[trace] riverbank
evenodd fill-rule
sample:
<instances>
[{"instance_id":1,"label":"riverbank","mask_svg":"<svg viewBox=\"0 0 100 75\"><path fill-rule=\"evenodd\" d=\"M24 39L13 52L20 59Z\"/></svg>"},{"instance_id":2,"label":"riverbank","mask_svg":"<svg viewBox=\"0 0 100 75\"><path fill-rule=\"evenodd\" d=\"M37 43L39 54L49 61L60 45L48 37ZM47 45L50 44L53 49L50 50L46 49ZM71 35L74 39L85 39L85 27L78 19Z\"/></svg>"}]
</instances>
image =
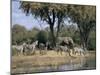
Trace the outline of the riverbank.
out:
<instances>
[{"instance_id":1,"label":"riverbank","mask_svg":"<svg viewBox=\"0 0 100 75\"><path fill-rule=\"evenodd\" d=\"M24 73L24 71L28 73L29 72L34 70L33 69L35 69L42 66L56 66L66 64L71 64L69 63L73 64L76 64L80 62L81 62L81 60L82 58L95 59L95 52L93 51L89 51L88 54L84 55L86 56L74 55L70 56L67 54L63 52L62 56L60 53L58 54L54 51L48 51L47 54L43 55L40 55L37 51L37 54L36 55L26 56L12 56L12 65L11 70L12 68L12 73ZM33 68L32 69L32 70L29 70L29 68Z\"/></svg>"}]
</instances>

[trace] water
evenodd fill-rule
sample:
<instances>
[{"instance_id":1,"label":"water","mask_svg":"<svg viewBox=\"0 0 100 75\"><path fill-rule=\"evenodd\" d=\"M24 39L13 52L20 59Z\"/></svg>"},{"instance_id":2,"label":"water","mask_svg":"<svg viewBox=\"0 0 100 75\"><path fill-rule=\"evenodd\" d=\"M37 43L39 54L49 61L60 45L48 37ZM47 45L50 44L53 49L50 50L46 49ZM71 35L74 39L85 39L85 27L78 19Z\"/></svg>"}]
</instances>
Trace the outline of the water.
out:
<instances>
[{"instance_id":1,"label":"water","mask_svg":"<svg viewBox=\"0 0 100 75\"><path fill-rule=\"evenodd\" d=\"M76 58L68 61L70 62L65 64L52 66L53 65L47 66L38 66L34 67L20 68L16 68L18 69L13 72L14 73L34 73L43 72L47 72L60 71L67 71L80 70L84 70L95 69L96 67L96 58L94 57L95 58L88 57L90 58L83 57L79 58Z\"/></svg>"},{"instance_id":2,"label":"water","mask_svg":"<svg viewBox=\"0 0 100 75\"><path fill-rule=\"evenodd\" d=\"M87 58L88 59L84 58L81 58L79 62L78 63L72 63L59 66L59 71L72 70L82 70L95 69L96 67L96 60L95 59L91 59ZM73 62L73 60L71 61Z\"/></svg>"},{"instance_id":3,"label":"water","mask_svg":"<svg viewBox=\"0 0 100 75\"><path fill-rule=\"evenodd\" d=\"M78 59L70 60L70 63L65 64L57 66L46 66L38 67L38 70L35 70L35 72L46 72L59 71L65 71L78 70L84 70L95 69L96 67L96 59L94 58L83 58L85 57L81 58L77 60ZM74 62L77 61L76 63Z\"/></svg>"}]
</instances>

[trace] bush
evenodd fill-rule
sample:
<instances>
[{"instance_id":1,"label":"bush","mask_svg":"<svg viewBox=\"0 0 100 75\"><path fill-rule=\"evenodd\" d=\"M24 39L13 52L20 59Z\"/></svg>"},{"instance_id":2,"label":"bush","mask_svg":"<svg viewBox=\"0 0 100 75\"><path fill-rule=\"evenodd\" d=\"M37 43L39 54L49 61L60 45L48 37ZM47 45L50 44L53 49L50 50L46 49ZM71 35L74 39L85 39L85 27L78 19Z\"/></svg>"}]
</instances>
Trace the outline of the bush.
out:
<instances>
[{"instance_id":1,"label":"bush","mask_svg":"<svg viewBox=\"0 0 100 75\"><path fill-rule=\"evenodd\" d=\"M88 46L88 50L96 50L96 32L95 31L91 31L89 38Z\"/></svg>"},{"instance_id":2,"label":"bush","mask_svg":"<svg viewBox=\"0 0 100 75\"><path fill-rule=\"evenodd\" d=\"M47 32L43 31L40 31L37 35L37 40L42 43L45 43L48 39L48 37Z\"/></svg>"},{"instance_id":3,"label":"bush","mask_svg":"<svg viewBox=\"0 0 100 75\"><path fill-rule=\"evenodd\" d=\"M88 45L88 50L96 50L96 43L95 39L90 39Z\"/></svg>"},{"instance_id":4,"label":"bush","mask_svg":"<svg viewBox=\"0 0 100 75\"><path fill-rule=\"evenodd\" d=\"M12 56L18 55L19 52L17 52L19 51L14 48L12 48Z\"/></svg>"}]
</instances>

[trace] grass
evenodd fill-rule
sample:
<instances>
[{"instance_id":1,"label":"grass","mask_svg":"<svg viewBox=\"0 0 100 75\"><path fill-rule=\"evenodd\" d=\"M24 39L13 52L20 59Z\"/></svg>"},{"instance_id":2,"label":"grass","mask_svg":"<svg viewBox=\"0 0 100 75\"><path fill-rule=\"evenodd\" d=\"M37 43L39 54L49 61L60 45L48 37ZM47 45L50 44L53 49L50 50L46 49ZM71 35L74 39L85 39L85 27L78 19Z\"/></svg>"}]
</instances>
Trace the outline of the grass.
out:
<instances>
[{"instance_id":1,"label":"grass","mask_svg":"<svg viewBox=\"0 0 100 75\"><path fill-rule=\"evenodd\" d=\"M22 71L22 73L28 71L24 69L31 68L29 69L33 68L32 70L32 72L34 68L35 71L36 69L37 68L41 66L55 66L65 64L69 64L70 62L70 60L74 60L74 59L76 60L72 62L75 63L79 63L80 59L86 57L86 58L95 57L95 52L93 51L89 51L87 55L83 56L78 55L74 55L70 54L73 56L69 56L67 53L63 52L61 56L60 52L58 55L57 52L53 51L48 51L47 54L43 55L40 55L38 51L37 51L35 55L32 55L28 56L30 55L26 56L21 55L19 56L12 56L12 68L11 66L12 70L12 73L17 73L17 72L21 73ZM31 71L30 69L28 72ZM18 70L19 69L21 70Z\"/></svg>"}]
</instances>

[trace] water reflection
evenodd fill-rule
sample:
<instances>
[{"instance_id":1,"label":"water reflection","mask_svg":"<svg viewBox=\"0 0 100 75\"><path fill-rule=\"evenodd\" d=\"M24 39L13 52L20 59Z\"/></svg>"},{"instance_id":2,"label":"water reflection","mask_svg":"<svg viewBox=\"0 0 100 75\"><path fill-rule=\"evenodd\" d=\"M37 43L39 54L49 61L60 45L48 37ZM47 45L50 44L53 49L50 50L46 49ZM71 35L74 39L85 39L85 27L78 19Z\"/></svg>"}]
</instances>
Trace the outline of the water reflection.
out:
<instances>
[{"instance_id":1,"label":"water reflection","mask_svg":"<svg viewBox=\"0 0 100 75\"><path fill-rule=\"evenodd\" d=\"M38 67L38 72L42 72L51 71L63 71L67 70L65 71L72 70L76 70L89 69L95 69L96 67L96 60L94 59L86 58L82 57L84 58L77 58L69 61L70 63L65 64L57 66L46 66ZM36 71L36 70L35 69L35 71Z\"/></svg>"},{"instance_id":2,"label":"water reflection","mask_svg":"<svg viewBox=\"0 0 100 75\"><path fill-rule=\"evenodd\" d=\"M59 66L59 70L73 70L78 69L82 67L84 67L82 66L86 63L86 59L84 58L78 58L77 60L77 58L73 60L70 60L70 64L66 64Z\"/></svg>"},{"instance_id":3,"label":"water reflection","mask_svg":"<svg viewBox=\"0 0 100 75\"><path fill-rule=\"evenodd\" d=\"M96 68L96 58L92 58L88 57L90 58L80 57L81 58L77 58L70 60L65 64L59 65L54 65L44 66L40 66L30 67L32 66L25 68L17 68L17 71L16 69L12 71L15 73L18 73L16 72L21 73L30 73L35 72L33 73L38 72L49 72L58 71L62 71L75 70L81 70L94 69ZM69 62L69 63L68 64L68 62Z\"/></svg>"}]
</instances>

